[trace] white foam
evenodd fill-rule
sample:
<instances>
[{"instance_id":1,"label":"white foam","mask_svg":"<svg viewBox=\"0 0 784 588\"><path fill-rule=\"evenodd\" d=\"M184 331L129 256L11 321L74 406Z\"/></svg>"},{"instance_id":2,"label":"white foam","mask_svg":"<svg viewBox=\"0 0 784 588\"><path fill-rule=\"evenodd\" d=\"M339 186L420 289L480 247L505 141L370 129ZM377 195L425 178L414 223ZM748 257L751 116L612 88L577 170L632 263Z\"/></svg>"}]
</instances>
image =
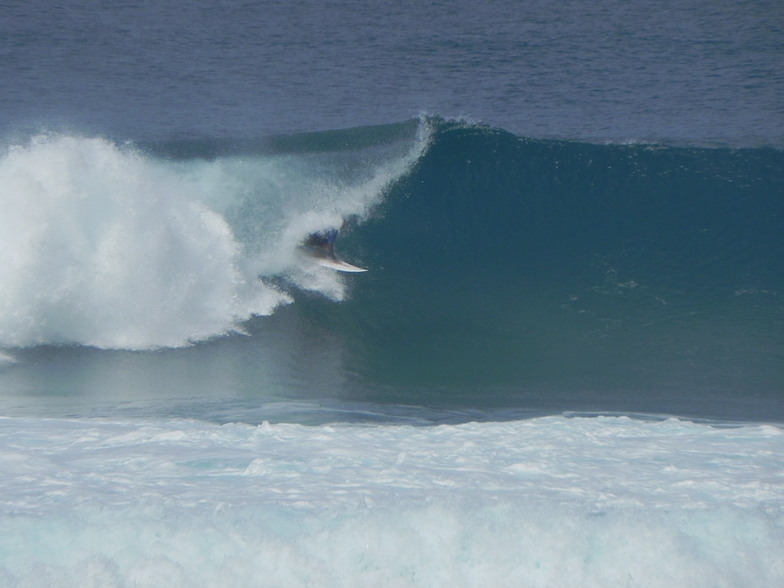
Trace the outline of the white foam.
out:
<instances>
[{"instance_id":1,"label":"white foam","mask_svg":"<svg viewBox=\"0 0 784 588\"><path fill-rule=\"evenodd\" d=\"M10 148L0 162L0 346L11 347L55 343L75 343L105 348L143 349L181 346L235 330L252 315L266 315L293 297L264 281L268 277L287 274L293 284L339 299L345 294L341 276L309 267L295 254L297 246L310 231L338 225L348 216L364 216L381 197L384 186L405 171L422 149L421 141L390 160L379 161L349 178L338 178L335 169L313 157L240 157L174 163L155 159L102 139L64 136L38 136L25 145Z\"/></svg>"},{"instance_id":2,"label":"white foam","mask_svg":"<svg viewBox=\"0 0 784 588\"><path fill-rule=\"evenodd\" d=\"M784 477L782 467L784 436L777 426L719 428L674 420L645 422L622 418L547 418L524 421L429 427L342 425L214 425L192 421L151 422L80 420L0 419L0 583L45 587L54 577L61 586L107 585L230 586L457 586L779 586L784 580Z\"/></svg>"}]
</instances>

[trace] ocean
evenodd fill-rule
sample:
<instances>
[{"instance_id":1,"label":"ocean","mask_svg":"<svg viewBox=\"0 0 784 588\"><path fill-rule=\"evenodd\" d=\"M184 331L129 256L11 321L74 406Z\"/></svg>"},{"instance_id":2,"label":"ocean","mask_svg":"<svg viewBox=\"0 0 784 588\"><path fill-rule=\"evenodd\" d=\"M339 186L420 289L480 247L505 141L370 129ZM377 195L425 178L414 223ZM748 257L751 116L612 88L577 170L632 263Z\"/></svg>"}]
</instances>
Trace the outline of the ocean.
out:
<instances>
[{"instance_id":1,"label":"ocean","mask_svg":"<svg viewBox=\"0 0 784 588\"><path fill-rule=\"evenodd\" d=\"M59 4L36 0L0 5L0 562L0 587L263 586L784 586L784 143L784 6L775 1L719 2L396 1L78 2ZM309 234L340 228L336 254L368 272L347 275L318 265L301 248Z\"/></svg>"}]
</instances>

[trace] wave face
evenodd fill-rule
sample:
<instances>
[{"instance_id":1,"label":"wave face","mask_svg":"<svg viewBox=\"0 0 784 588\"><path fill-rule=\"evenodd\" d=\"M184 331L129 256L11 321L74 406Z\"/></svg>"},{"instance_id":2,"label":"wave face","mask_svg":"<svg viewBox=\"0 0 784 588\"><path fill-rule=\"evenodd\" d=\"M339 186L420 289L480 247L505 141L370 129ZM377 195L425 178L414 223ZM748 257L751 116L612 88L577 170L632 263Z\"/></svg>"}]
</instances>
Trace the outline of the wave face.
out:
<instances>
[{"instance_id":1,"label":"wave face","mask_svg":"<svg viewBox=\"0 0 784 588\"><path fill-rule=\"evenodd\" d=\"M326 133L258 142L182 142L142 147L122 146L103 139L68 136L37 136L25 144L10 147L0 161L0 271L0 346L11 347L72 343L103 348L142 349L182 346L242 328L242 323L254 315L268 315L292 297L272 280L283 276L296 287L319 291L336 300L345 296L340 276L311 267L296 255L297 246L309 232L341 224L344 218L362 218L379 198L385 186L402 174L421 148L416 122L353 131ZM349 139L354 140L349 149L335 150Z\"/></svg>"},{"instance_id":2,"label":"wave face","mask_svg":"<svg viewBox=\"0 0 784 588\"><path fill-rule=\"evenodd\" d=\"M779 391L784 380L784 264L783 215L784 153L769 149L740 150L679 148L651 145L601 145L526 139L500 130L442 121L436 127L428 152L406 176L395 184L379 210L351 245L372 271L357 281L351 298L334 313L313 313L346 341L347 369L367 381L386 385L468 387L507 386L548 389L613 390L722 389Z\"/></svg>"}]
</instances>

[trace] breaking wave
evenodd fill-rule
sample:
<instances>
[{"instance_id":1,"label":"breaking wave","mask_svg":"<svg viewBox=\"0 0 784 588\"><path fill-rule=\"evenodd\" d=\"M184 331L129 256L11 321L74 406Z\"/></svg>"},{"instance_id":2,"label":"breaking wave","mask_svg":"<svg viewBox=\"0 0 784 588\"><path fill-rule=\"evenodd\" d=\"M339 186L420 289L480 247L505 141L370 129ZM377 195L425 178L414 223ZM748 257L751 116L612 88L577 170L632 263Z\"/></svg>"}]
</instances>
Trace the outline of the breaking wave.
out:
<instances>
[{"instance_id":1,"label":"breaking wave","mask_svg":"<svg viewBox=\"0 0 784 588\"><path fill-rule=\"evenodd\" d=\"M256 144L207 142L150 146L119 145L105 139L57 135L36 136L23 144L10 146L0 160L0 273L0 346L11 347L72 343L103 348L144 349L181 346L237 330L253 315L267 315L291 300L290 288L318 291L336 300L346 296L341 276L308 263L297 255L297 247L309 232L364 219L389 186L409 168L426 143L424 123L409 122L364 132L363 140L337 151L328 147L357 135L349 131L310 135Z\"/></svg>"}]
</instances>

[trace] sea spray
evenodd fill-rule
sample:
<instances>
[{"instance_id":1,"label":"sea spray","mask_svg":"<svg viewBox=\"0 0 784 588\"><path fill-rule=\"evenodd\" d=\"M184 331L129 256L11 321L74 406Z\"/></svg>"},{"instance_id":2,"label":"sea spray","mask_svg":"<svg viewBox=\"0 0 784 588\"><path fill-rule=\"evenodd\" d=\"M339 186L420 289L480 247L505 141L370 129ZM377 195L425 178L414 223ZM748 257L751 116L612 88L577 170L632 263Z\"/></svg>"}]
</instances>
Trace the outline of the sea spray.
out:
<instances>
[{"instance_id":1,"label":"sea spray","mask_svg":"<svg viewBox=\"0 0 784 588\"><path fill-rule=\"evenodd\" d=\"M33 137L27 144L11 147L0 161L0 311L0 347L71 343L105 348L144 349L181 346L238 330L252 315L266 315L292 300L290 288L312 289L337 300L345 296L344 278L304 261L295 251L309 232L342 225L347 218L364 219L389 185L404 172L419 155L427 142L417 135L395 143L394 153L350 153L340 158L309 153L292 154L248 153L208 159L172 160L98 138L53 135Z\"/></svg>"},{"instance_id":2,"label":"sea spray","mask_svg":"<svg viewBox=\"0 0 784 588\"><path fill-rule=\"evenodd\" d=\"M287 299L285 295L242 272L240 264L241 248L224 218L201 202L199 185L136 152L100 139L55 136L34 138L27 146L12 148L0 163L2 262L0 341L4 346L27 346L45 343L77 343L99 347L136 349L181 345L230 330L251 314L267 314Z\"/></svg>"}]
</instances>

